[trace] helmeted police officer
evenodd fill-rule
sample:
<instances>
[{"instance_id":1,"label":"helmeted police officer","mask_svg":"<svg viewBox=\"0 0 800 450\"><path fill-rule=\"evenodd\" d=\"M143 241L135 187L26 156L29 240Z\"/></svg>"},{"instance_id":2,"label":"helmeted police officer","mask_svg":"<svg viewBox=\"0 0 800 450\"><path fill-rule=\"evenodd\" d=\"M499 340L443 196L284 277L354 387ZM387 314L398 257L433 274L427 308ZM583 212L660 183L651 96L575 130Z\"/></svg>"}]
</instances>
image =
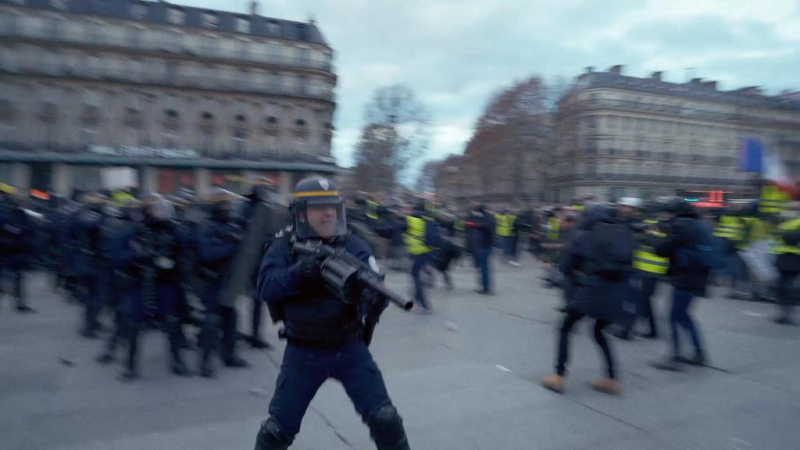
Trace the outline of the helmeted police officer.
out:
<instances>
[{"instance_id":1,"label":"helmeted police officer","mask_svg":"<svg viewBox=\"0 0 800 450\"><path fill-rule=\"evenodd\" d=\"M190 374L182 358L182 352L185 345L181 319L183 295L181 283L182 273L180 264L186 240L174 218L173 205L158 194L146 194L142 200L143 221L121 237L121 250L116 255L115 266L134 277L134 287L126 297L126 335L128 342L128 356L125 370L120 378L125 382L138 377L138 349L139 335L143 325L148 320L161 322L167 332L171 357L170 366L173 373L182 377Z\"/></svg>"},{"instance_id":2,"label":"helmeted police officer","mask_svg":"<svg viewBox=\"0 0 800 450\"><path fill-rule=\"evenodd\" d=\"M98 317L104 305L107 283L106 273L100 269L108 266L105 261L103 228L106 217L108 199L100 193L89 193L82 197L83 208L76 217L75 230L75 243L77 250L75 257L75 274L80 287L80 295L84 308L84 321L81 333L85 338L96 338L100 327Z\"/></svg>"},{"instance_id":3,"label":"helmeted police officer","mask_svg":"<svg viewBox=\"0 0 800 450\"><path fill-rule=\"evenodd\" d=\"M34 232L31 221L19 201L12 192L3 192L0 201L0 287L5 284L16 300L16 310L22 313L35 312L32 308L27 305L24 289L24 273L27 268Z\"/></svg>"},{"instance_id":4,"label":"helmeted police officer","mask_svg":"<svg viewBox=\"0 0 800 450\"><path fill-rule=\"evenodd\" d=\"M341 382L358 412L369 427L378 449L390 450L410 449L402 422L389 397L381 374L364 341L364 321L368 321L370 314L379 314L386 306L383 301L369 302L378 297L369 289L362 291L360 299L356 304L345 302L327 289L320 273L321 258L314 256L299 257L292 252L293 242L318 241L343 249L378 270L367 243L347 232L343 201L331 182L325 179L307 178L297 184L293 197L294 229L273 241L264 257L259 274L257 288L259 298L266 302L274 321L284 321L284 334L288 341L274 395L269 406L270 417L262 425L257 437L256 450L287 449L292 443L311 400L326 379L333 378ZM364 304L375 305L364 316Z\"/></svg>"},{"instance_id":5,"label":"helmeted police officer","mask_svg":"<svg viewBox=\"0 0 800 450\"><path fill-rule=\"evenodd\" d=\"M141 202L137 199L128 199L111 212L111 216L104 224L104 231L105 251L110 265L111 279L109 285L110 291L114 294L109 296L108 305L114 312L114 327L106 342L103 352L98 356L97 361L102 364L107 364L114 361L117 347L127 338L128 298L135 293L138 278L135 273L137 269L131 262L126 260L126 256L130 254L130 248L127 240L133 238L142 221Z\"/></svg>"},{"instance_id":6,"label":"helmeted police officer","mask_svg":"<svg viewBox=\"0 0 800 450\"><path fill-rule=\"evenodd\" d=\"M221 333L221 356L225 366L237 368L247 367L248 363L236 354L236 326L237 318L235 308L221 303L221 297L225 276L236 253L244 232L235 215L240 197L232 192L219 188L215 188L208 199L210 216L208 222L202 226L197 236L198 263L201 277L205 285L202 299L205 309L205 314L200 337L200 345L202 349L200 365L200 375L206 378L214 377L214 369L211 358L216 349L220 347L220 331Z\"/></svg>"}]
</instances>

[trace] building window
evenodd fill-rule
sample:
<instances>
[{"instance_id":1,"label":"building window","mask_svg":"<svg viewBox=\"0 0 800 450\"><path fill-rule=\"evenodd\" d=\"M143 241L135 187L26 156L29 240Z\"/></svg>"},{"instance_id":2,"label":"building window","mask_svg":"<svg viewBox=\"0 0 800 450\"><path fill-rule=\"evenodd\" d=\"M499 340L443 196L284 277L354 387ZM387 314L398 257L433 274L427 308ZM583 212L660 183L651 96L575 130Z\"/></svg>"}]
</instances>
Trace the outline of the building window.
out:
<instances>
[{"instance_id":1,"label":"building window","mask_svg":"<svg viewBox=\"0 0 800 450\"><path fill-rule=\"evenodd\" d=\"M212 13L204 13L203 16L203 20L205 25L210 28L215 28L215 29L219 27L219 19L216 14Z\"/></svg>"},{"instance_id":2,"label":"building window","mask_svg":"<svg viewBox=\"0 0 800 450\"><path fill-rule=\"evenodd\" d=\"M271 20L267 22L267 28L269 33L276 36L280 36L281 32L281 27L278 21Z\"/></svg>"},{"instance_id":3,"label":"building window","mask_svg":"<svg viewBox=\"0 0 800 450\"><path fill-rule=\"evenodd\" d=\"M169 8L167 11L167 18L170 23L175 24L183 24L185 16L185 14L183 11L176 8Z\"/></svg>"},{"instance_id":4,"label":"building window","mask_svg":"<svg viewBox=\"0 0 800 450\"><path fill-rule=\"evenodd\" d=\"M131 7L131 15L136 19L143 19L147 17L147 11L148 9L146 4L138 3L134 3Z\"/></svg>"},{"instance_id":5,"label":"building window","mask_svg":"<svg viewBox=\"0 0 800 450\"><path fill-rule=\"evenodd\" d=\"M248 33L250 30L250 21L246 19L240 18L236 18L235 21L235 25L236 31L240 32L241 33Z\"/></svg>"}]
</instances>

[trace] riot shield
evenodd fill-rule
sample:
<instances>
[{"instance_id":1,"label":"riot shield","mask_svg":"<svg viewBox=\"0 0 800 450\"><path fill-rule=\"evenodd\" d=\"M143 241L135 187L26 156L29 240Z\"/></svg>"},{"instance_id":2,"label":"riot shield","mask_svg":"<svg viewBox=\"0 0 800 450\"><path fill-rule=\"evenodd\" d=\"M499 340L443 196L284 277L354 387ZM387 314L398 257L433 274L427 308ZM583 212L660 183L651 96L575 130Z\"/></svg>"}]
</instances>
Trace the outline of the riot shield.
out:
<instances>
[{"instance_id":1,"label":"riot shield","mask_svg":"<svg viewBox=\"0 0 800 450\"><path fill-rule=\"evenodd\" d=\"M290 217L288 208L275 203L258 202L254 207L255 208L243 237L238 246L236 255L226 271L220 299L221 303L227 306L234 306L238 296L246 292L254 272L260 263L265 245L272 240L277 232L290 224Z\"/></svg>"}]
</instances>

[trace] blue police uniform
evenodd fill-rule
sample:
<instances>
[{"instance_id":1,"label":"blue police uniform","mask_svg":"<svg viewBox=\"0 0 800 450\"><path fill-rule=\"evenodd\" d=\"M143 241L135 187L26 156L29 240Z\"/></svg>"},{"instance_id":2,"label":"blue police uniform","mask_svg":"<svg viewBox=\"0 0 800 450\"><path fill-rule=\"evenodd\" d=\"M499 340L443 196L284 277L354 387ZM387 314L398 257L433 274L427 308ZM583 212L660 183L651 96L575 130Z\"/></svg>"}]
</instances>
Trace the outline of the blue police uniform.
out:
<instances>
[{"instance_id":1,"label":"blue police uniform","mask_svg":"<svg viewBox=\"0 0 800 450\"><path fill-rule=\"evenodd\" d=\"M98 209L91 209L87 207L77 214L74 231L76 240L75 270L76 280L83 288L80 297L84 307L84 321L82 331L84 337L95 338L100 325L97 319L104 304L105 282L105 271L101 269L108 266L104 262L103 245L103 234L102 229L105 217Z\"/></svg>"},{"instance_id":2,"label":"blue police uniform","mask_svg":"<svg viewBox=\"0 0 800 450\"><path fill-rule=\"evenodd\" d=\"M181 324L183 295L181 282L182 274L180 262L187 240L177 223L170 220L149 220L142 224L128 223L123 226L113 240L112 262L116 270L117 287L124 303L123 307L125 335L128 341L128 356L124 378L129 379L137 376L138 344L139 334L146 320L162 321L167 332L171 356L171 366L174 373L181 375L189 374L181 357L184 340Z\"/></svg>"},{"instance_id":3,"label":"blue police uniform","mask_svg":"<svg viewBox=\"0 0 800 450\"><path fill-rule=\"evenodd\" d=\"M220 301L225 275L229 265L236 254L242 231L241 227L231 221L220 220L213 218L200 229L197 239L198 262L200 266L200 275L205 284L205 289L201 297L206 311L201 331L200 344L202 348L201 365L201 375L208 377L214 375L210 360L211 356L219 345L219 336L220 328L222 335L221 356L226 366L242 367L247 365L235 353L237 315L234 308L224 305Z\"/></svg>"},{"instance_id":4,"label":"blue police uniform","mask_svg":"<svg viewBox=\"0 0 800 450\"><path fill-rule=\"evenodd\" d=\"M269 406L270 418L262 425L256 446L258 450L287 449L300 429L301 422L310 402L324 381L331 377L341 382L359 414L370 428L372 437L379 449L409 449L402 422L388 395L383 378L363 339L363 328L358 305L347 304L331 293L320 279L309 280L302 275L301 261L296 261L291 250L288 236L274 241L263 258L258 278L257 290L259 298L266 302L274 321L283 320L287 344L274 395ZM336 241L348 252L365 262L369 262L372 255L367 243L355 236L348 235Z\"/></svg>"},{"instance_id":5,"label":"blue police uniform","mask_svg":"<svg viewBox=\"0 0 800 450\"><path fill-rule=\"evenodd\" d=\"M0 281L6 285L10 285L17 302L17 311L33 311L25 304L24 281L24 272L27 267L32 242L33 232L30 221L22 208L15 204L5 204L0 211L0 261Z\"/></svg>"}]
</instances>

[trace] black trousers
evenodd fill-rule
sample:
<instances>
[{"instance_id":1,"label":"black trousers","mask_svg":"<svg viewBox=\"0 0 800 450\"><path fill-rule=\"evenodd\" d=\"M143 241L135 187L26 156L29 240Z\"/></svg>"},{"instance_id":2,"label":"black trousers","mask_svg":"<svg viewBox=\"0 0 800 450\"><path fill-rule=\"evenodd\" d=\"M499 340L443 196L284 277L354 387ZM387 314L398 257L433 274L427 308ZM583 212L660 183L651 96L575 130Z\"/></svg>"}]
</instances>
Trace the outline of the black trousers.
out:
<instances>
[{"instance_id":1,"label":"black trousers","mask_svg":"<svg viewBox=\"0 0 800 450\"><path fill-rule=\"evenodd\" d=\"M586 315L573 311L566 312L566 314L560 330L556 371L558 375L564 376L566 372L566 367L569 357L569 334L574 325ZM613 356L608 342L603 332L604 328L610 324L608 320L597 319L594 328L594 337L603 354L606 364L608 378L615 379L615 365Z\"/></svg>"},{"instance_id":2,"label":"black trousers","mask_svg":"<svg viewBox=\"0 0 800 450\"><path fill-rule=\"evenodd\" d=\"M796 272L789 272L781 271L777 286L777 299L780 306L780 313L782 317L790 319L792 315L793 309L797 302L796 293L793 287L795 281L800 273Z\"/></svg>"}]
</instances>

